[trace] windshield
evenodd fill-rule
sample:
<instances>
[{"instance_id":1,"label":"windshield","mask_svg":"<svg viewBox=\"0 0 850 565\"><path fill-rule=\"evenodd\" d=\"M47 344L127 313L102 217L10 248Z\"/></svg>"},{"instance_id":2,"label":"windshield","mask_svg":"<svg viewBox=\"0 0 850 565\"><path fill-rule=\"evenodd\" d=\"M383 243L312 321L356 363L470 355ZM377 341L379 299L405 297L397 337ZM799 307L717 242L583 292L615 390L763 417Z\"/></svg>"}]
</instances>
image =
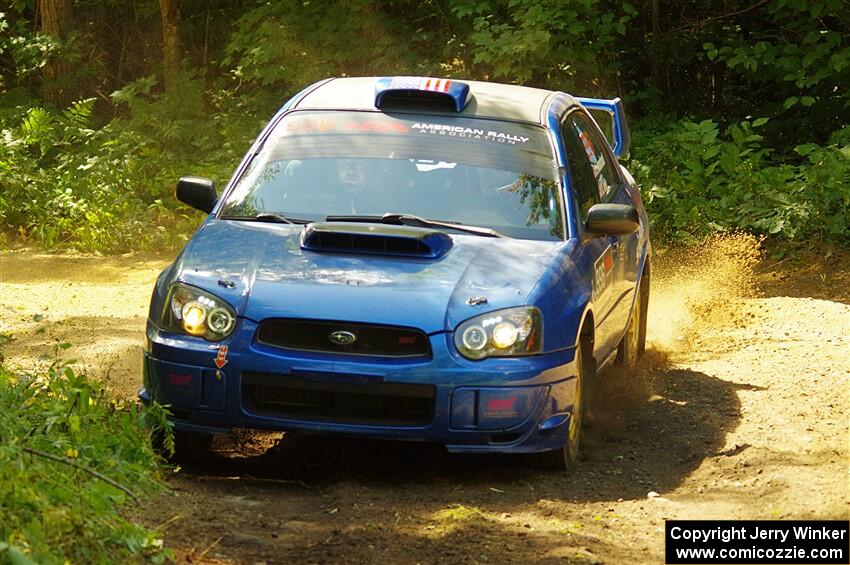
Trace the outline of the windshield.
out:
<instances>
[{"instance_id":1,"label":"windshield","mask_svg":"<svg viewBox=\"0 0 850 565\"><path fill-rule=\"evenodd\" d=\"M417 116L371 112L324 111L320 112L295 112L281 120L228 197L221 210L222 218L252 218L264 213L309 220L321 220L329 216L408 214L431 220L486 227L512 237L548 240L562 239L562 210L556 165L549 140L544 128L508 122L441 116Z\"/></svg>"}]
</instances>

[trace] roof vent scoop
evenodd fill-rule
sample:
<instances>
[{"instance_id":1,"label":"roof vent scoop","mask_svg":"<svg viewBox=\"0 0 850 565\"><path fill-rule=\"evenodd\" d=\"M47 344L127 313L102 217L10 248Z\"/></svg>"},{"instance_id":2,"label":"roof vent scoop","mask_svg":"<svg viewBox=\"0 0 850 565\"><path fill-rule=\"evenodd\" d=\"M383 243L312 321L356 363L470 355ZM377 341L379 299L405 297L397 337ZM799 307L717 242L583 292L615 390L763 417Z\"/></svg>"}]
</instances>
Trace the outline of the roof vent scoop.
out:
<instances>
[{"instance_id":1,"label":"roof vent scoop","mask_svg":"<svg viewBox=\"0 0 850 565\"><path fill-rule=\"evenodd\" d=\"M406 107L441 106L456 112L462 112L469 100L469 84L443 78L401 76L380 78L376 81L375 98L375 107L381 109L386 109Z\"/></svg>"},{"instance_id":2,"label":"roof vent scoop","mask_svg":"<svg viewBox=\"0 0 850 565\"><path fill-rule=\"evenodd\" d=\"M441 257L447 253L453 244L452 238L445 233L429 229L404 226L393 226L357 223L330 222L307 224L301 236L301 249L320 252L366 254L434 259Z\"/></svg>"}]
</instances>

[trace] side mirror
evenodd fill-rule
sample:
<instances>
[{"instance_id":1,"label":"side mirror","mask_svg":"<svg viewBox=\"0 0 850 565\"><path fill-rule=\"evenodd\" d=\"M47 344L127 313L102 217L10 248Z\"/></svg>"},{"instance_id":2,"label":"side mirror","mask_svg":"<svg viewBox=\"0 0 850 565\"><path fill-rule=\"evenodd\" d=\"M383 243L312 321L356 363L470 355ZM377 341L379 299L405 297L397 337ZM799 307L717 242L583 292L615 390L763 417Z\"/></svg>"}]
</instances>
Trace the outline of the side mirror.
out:
<instances>
[{"instance_id":1,"label":"side mirror","mask_svg":"<svg viewBox=\"0 0 850 565\"><path fill-rule=\"evenodd\" d=\"M612 235L627 235L639 230L639 216L635 207L622 204L596 204L589 209L585 223L587 231L593 236Z\"/></svg>"},{"instance_id":2,"label":"side mirror","mask_svg":"<svg viewBox=\"0 0 850 565\"><path fill-rule=\"evenodd\" d=\"M217 200L217 196L214 182L205 178L188 176L179 178L176 189L176 195L179 200L184 203L206 213L211 212Z\"/></svg>"}]
</instances>

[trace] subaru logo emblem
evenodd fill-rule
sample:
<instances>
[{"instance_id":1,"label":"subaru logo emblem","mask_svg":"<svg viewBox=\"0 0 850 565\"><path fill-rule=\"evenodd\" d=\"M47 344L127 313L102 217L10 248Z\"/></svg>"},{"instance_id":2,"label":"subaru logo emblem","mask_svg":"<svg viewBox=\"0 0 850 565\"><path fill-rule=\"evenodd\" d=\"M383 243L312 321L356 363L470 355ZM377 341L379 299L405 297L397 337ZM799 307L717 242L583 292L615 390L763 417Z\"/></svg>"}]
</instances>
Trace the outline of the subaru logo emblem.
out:
<instances>
[{"instance_id":1,"label":"subaru logo emblem","mask_svg":"<svg viewBox=\"0 0 850 565\"><path fill-rule=\"evenodd\" d=\"M334 331L329 334L329 340L333 343L339 345L350 345L356 342L357 337L354 333L347 331Z\"/></svg>"}]
</instances>

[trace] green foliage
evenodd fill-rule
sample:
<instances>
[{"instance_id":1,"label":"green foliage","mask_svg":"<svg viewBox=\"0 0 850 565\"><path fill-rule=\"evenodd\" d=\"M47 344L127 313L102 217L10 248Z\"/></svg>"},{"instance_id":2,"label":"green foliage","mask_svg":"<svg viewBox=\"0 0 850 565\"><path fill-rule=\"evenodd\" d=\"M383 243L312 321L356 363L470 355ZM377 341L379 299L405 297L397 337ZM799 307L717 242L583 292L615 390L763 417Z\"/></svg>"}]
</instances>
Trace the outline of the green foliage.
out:
<instances>
[{"instance_id":1,"label":"green foliage","mask_svg":"<svg viewBox=\"0 0 850 565\"><path fill-rule=\"evenodd\" d=\"M139 411L136 407L108 402L100 387L58 362L44 374L13 373L0 366L0 467L0 562L23 563L103 563L121 561L134 557L160 562L166 557L160 536L126 519L119 510L130 500L125 492L93 474L90 470L129 490L137 497L159 490L158 456L151 447L151 434L158 429L170 433L162 408Z\"/></svg>"},{"instance_id":2,"label":"green foliage","mask_svg":"<svg viewBox=\"0 0 850 565\"><path fill-rule=\"evenodd\" d=\"M432 19L426 7L407 2L392 3L380 10L372 0L336 0L329 2L258 2L239 16L226 48L222 64L237 89L257 107L269 112L276 110L285 99L284 93L293 94L305 86L325 77L350 75L424 73L435 70L433 44L423 45L423 39L431 37L424 26L416 28L414 23Z\"/></svg>"},{"instance_id":3,"label":"green foliage","mask_svg":"<svg viewBox=\"0 0 850 565\"><path fill-rule=\"evenodd\" d=\"M715 47L713 42L704 43L705 51L711 60L724 63L726 67L740 73L749 75L752 80L765 83L776 82L789 82L802 91L814 89L823 84L828 92L843 77L847 77L847 70L850 65L850 48L839 26L832 28L828 22L846 10L846 3L841 0L834 0L811 2L791 2L779 0L769 4L765 11L773 29L745 38L738 34L730 34L725 38L725 45ZM776 28L781 28L781 34L775 34ZM798 96L797 100L813 97ZM839 95L846 98L846 92Z\"/></svg>"},{"instance_id":4,"label":"green foliage","mask_svg":"<svg viewBox=\"0 0 850 565\"><path fill-rule=\"evenodd\" d=\"M186 89L171 96L147 96L153 82L143 79L115 93L114 99L128 110L128 117L119 116L100 128L93 126L94 98L75 102L60 113L35 106L0 131L5 142L0 149L0 218L15 228L19 236L49 247L60 245L91 251L110 251L180 245L200 218L176 212L172 191L177 178L190 170L222 180L237 157L232 144L222 143L217 136L217 121L208 119L201 89L188 79ZM240 150L248 143L242 138Z\"/></svg>"},{"instance_id":5,"label":"green foliage","mask_svg":"<svg viewBox=\"0 0 850 565\"><path fill-rule=\"evenodd\" d=\"M617 6L598 0L505 0L494 2L481 2L474 0L453 0L452 11L464 26L471 22L473 31L466 39L472 50L472 63L478 66L478 71L489 77L522 83L532 80L539 85L561 89L578 84L589 94L598 81L608 79L616 69L612 55L616 42L626 34L626 27L637 12L629 2Z\"/></svg>"},{"instance_id":6,"label":"green foliage","mask_svg":"<svg viewBox=\"0 0 850 565\"><path fill-rule=\"evenodd\" d=\"M183 71L177 78L181 88L173 92L153 93L157 81L152 77L142 78L113 93L111 97L123 112L105 128L110 139L108 149L124 156L125 163L136 182L135 191L147 204L157 199L171 199L174 185L178 177L192 171L223 183L259 128L259 123L246 118L244 114L239 116L242 123L248 122L249 127L235 135L229 121L236 119L236 115L228 115L224 108L215 108L216 112L212 112L201 80L192 71Z\"/></svg>"},{"instance_id":7,"label":"green foliage","mask_svg":"<svg viewBox=\"0 0 850 565\"><path fill-rule=\"evenodd\" d=\"M824 144L831 133L845 125L850 93L845 85L850 83L850 25L846 0L769 0L765 2L715 2L696 0L680 10L663 9L658 20L659 32L646 36L639 26L624 47L630 65L624 69L623 82L635 84L630 93L633 101L639 99L642 109L670 117L695 116L698 120L709 118L723 122L743 119L747 116L770 116L772 121L762 133L768 145L790 156L794 146L809 142ZM653 29L649 24L643 30Z\"/></svg>"},{"instance_id":8,"label":"green foliage","mask_svg":"<svg viewBox=\"0 0 850 565\"><path fill-rule=\"evenodd\" d=\"M710 120L667 124L658 131L640 136L635 141L631 169L642 186L648 209L656 229L676 239L688 240L716 230L744 229L752 232L782 236L788 239L815 238L850 239L850 150L848 127L836 134L829 145L804 144L796 147L795 152L802 158L793 163L779 158L773 150L765 146L763 137L757 132L767 124L767 119L761 118L752 122L744 121L729 126L722 135L717 123Z\"/></svg>"},{"instance_id":9,"label":"green foliage","mask_svg":"<svg viewBox=\"0 0 850 565\"><path fill-rule=\"evenodd\" d=\"M16 78L20 80L36 74L46 64L48 57L57 52L60 46L56 39L39 34L30 34L21 21L14 29L10 25L4 13L0 13L0 53L6 52L10 55L16 71Z\"/></svg>"},{"instance_id":10,"label":"green foliage","mask_svg":"<svg viewBox=\"0 0 850 565\"><path fill-rule=\"evenodd\" d=\"M40 107L30 108L16 126L3 129L1 133L6 142L0 149L0 190L4 195L0 208L0 214L11 224L17 227L19 234L48 246L64 243L92 250L120 249L139 239L146 226L143 204L136 192L129 188L132 179L123 165L124 156L109 150L111 142L108 129L94 130L89 127L94 98L74 103L62 112L53 112Z\"/></svg>"}]
</instances>

